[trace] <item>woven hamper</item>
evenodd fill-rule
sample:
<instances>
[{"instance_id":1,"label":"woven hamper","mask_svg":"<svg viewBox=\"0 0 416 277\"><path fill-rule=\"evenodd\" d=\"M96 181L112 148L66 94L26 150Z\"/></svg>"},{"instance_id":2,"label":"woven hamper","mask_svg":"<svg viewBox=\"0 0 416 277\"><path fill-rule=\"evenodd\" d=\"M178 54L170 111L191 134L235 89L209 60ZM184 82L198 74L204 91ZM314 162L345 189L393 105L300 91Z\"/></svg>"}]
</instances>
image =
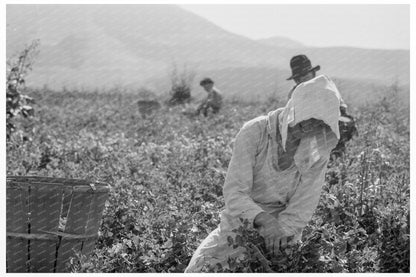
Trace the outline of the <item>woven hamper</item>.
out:
<instances>
[{"instance_id":1,"label":"woven hamper","mask_svg":"<svg viewBox=\"0 0 416 277\"><path fill-rule=\"evenodd\" d=\"M65 272L68 260L77 253L87 256L93 251L97 237L100 222L105 203L108 197L109 187L106 183L90 182L85 180L43 177L37 177L7 176L7 244L6 248L7 272Z\"/></svg>"}]
</instances>

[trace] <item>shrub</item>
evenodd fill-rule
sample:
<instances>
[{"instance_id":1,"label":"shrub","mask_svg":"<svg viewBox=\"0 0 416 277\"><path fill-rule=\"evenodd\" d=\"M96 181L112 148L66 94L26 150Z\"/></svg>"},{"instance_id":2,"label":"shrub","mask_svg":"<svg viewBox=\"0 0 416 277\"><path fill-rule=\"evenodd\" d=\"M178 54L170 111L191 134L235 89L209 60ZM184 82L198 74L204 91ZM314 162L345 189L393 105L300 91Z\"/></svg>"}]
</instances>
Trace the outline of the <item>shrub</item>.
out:
<instances>
[{"instance_id":1,"label":"shrub","mask_svg":"<svg viewBox=\"0 0 416 277\"><path fill-rule=\"evenodd\" d=\"M11 135L17 128L14 122L14 118L20 115L24 117L29 117L34 116L34 111L30 104L33 103L33 99L23 93L25 82L25 75L31 70L36 55L38 54L37 50L39 43L37 39L19 53L18 58L10 58L7 63L6 97L6 128L7 140L9 140Z\"/></svg>"},{"instance_id":2,"label":"shrub","mask_svg":"<svg viewBox=\"0 0 416 277\"><path fill-rule=\"evenodd\" d=\"M169 93L171 97L168 101L168 105L174 105L188 103L191 99L192 83L195 77L195 71L188 71L188 68L184 65L183 69L179 69L175 63L171 72L171 89Z\"/></svg>"}]
</instances>

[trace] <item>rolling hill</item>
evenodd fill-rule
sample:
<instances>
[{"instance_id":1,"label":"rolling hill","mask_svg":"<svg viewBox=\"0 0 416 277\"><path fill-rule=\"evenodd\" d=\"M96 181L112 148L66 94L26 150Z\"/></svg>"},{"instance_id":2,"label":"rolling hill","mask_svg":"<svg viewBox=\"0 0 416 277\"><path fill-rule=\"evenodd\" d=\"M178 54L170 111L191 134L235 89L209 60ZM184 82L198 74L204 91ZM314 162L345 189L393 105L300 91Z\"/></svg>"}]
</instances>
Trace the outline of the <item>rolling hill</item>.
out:
<instances>
[{"instance_id":1,"label":"rolling hill","mask_svg":"<svg viewBox=\"0 0 416 277\"><path fill-rule=\"evenodd\" d=\"M303 44L297 41L284 37L278 36L274 36L276 37L272 37L263 39L258 39L257 42L262 43L262 44L274 47L293 48L303 48L307 47Z\"/></svg>"},{"instance_id":2,"label":"rolling hill","mask_svg":"<svg viewBox=\"0 0 416 277\"><path fill-rule=\"evenodd\" d=\"M381 50L344 47L312 48L286 38L274 38L256 41L226 31L207 20L173 5L10 5L6 7L7 22L6 45L7 57L11 57L34 39L40 39L40 53L27 80L27 85L40 87L46 84L51 88L106 88L118 86L126 86L134 89L144 85L163 90L173 64L186 65L197 73L197 77L209 75L221 83L226 95L247 95L254 98L251 93L267 94L278 90L278 94L285 95L292 84L285 79L290 75L288 63L292 56L301 53L307 54L314 64L321 65L323 73L339 79L358 80L355 85L369 82L379 85L388 85L397 80L401 85L409 86L409 50Z\"/></svg>"}]
</instances>

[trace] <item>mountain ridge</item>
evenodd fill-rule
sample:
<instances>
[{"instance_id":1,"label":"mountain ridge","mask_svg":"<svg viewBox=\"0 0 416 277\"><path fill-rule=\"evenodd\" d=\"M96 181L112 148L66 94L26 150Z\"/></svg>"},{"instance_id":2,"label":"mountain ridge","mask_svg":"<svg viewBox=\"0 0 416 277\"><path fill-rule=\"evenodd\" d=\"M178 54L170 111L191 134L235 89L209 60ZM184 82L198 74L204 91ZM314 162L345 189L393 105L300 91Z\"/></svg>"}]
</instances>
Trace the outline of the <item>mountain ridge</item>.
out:
<instances>
[{"instance_id":1,"label":"mountain ridge","mask_svg":"<svg viewBox=\"0 0 416 277\"><path fill-rule=\"evenodd\" d=\"M292 56L301 53L308 55L313 64L321 64L322 72L336 78L373 80L377 83L388 85L397 80L400 84L409 85L409 51L398 50L365 49L350 47L331 47L323 48L300 46L297 42L287 38L280 39L294 42L293 47L284 47L267 43L263 40L252 40L225 30L209 21L179 7L171 5L25 5L7 5L6 12L7 24L6 52L8 57L20 50L33 39L39 38L41 43L40 52L32 71L27 78L27 85L40 87L46 84L52 88L72 87L93 88L102 88L128 84L132 86L152 85L152 80L168 79L173 64L180 65L186 64L202 75L225 72L229 75L233 83L242 83L241 87L235 90L244 90L244 80L238 81L240 77L258 85L261 91L270 88L270 84L261 84L269 81L261 78L262 68L274 68L276 75L274 82L287 85L286 77L290 76L289 61ZM244 69L252 72L253 77L244 73ZM234 74L229 68L236 68Z\"/></svg>"},{"instance_id":2,"label":"mountain ridge","mask_svg":"<svg viewBox=\"0 0 416 277\"><path fill-rule=\"evenodd\" d=\"M273 46L274 47L293 48L303 48L307 47L306 45L296 40L287 37L279 36L274 36L267 38L257 39L256 41L265 45Z\"/></svg>"}]
</instances>

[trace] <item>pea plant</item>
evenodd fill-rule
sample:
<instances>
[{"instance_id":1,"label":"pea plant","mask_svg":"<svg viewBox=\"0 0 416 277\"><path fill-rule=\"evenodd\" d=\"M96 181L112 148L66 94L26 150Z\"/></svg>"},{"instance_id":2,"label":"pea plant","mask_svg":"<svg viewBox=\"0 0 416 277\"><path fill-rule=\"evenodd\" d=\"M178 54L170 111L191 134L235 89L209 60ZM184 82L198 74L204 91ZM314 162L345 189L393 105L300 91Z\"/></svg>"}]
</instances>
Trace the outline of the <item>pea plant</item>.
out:
<instances>
[{"instance_id":1,"label":"pea plant","mask_svg":"<svg viewBox=\"0 0 416 277\"><path fill-rule=\"evenodd\" d=\"M33 103L33 99L24 93L25 83L25 77L32 68L35 58L38 53L39 40L34 40L30 45L26 46L24 50L19 53L16 57L10 58L7 62L6 94L6 129L7 139L10 139L11 134L18 128L14 122L14 118L20 116L27 118L34 116L34 108L29 104Z\"/></svg>"}]
</instances>

